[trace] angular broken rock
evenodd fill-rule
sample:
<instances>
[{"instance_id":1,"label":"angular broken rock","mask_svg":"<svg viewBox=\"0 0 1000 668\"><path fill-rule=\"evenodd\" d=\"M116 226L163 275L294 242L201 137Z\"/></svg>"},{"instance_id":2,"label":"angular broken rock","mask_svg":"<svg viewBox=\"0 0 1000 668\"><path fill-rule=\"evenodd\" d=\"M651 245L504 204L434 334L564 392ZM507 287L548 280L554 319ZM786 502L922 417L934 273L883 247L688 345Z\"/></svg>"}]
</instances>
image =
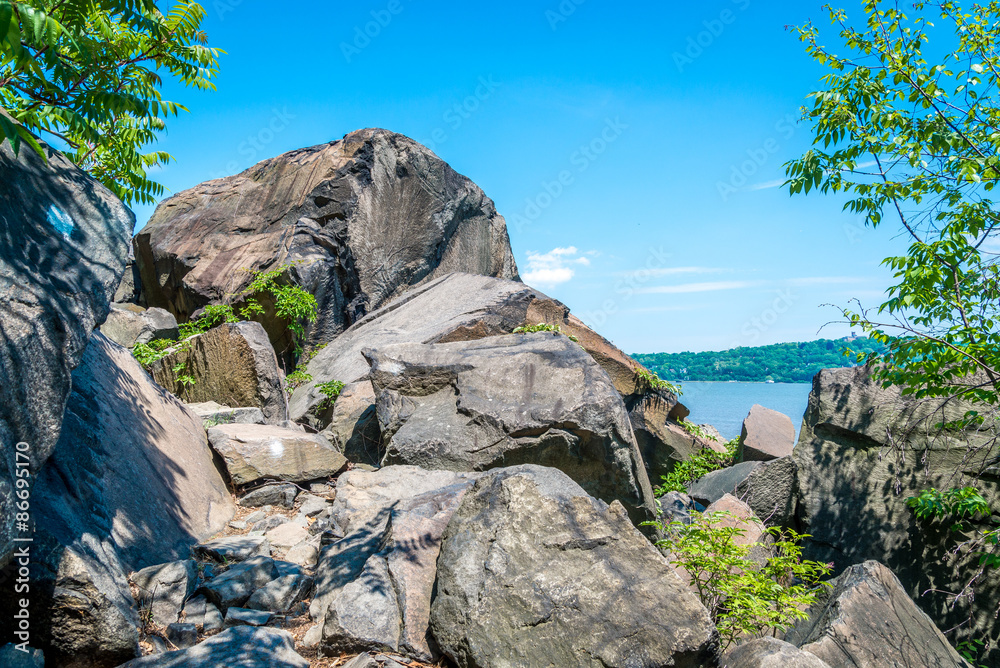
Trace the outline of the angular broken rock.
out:
<instances>
[{"instance_id":1,"label":"angular broken rock","mask_svg":"<svg viewBox=\"0 0 1000 668\"><path fill-rule=\"evenodd\" d=\"M710 472L695 481L688 486L688 492L695 501L705 506L715 502L727 494L735 494L736 490L757 467L761 466L762 462L742 462L731 466Z\"/></svg>"},{"instance_id":2,"label":"angular broken rock","mask_svg":"<svg viewBox=\"0 0 1000 668\"><path fill-rule=\"evenodd\" d=\"M187 404L188 408L201 418L206 429L221 424L237 423L242 424L265 424L266 420L261 409L256 407L241 407L233 408L219 404L213 401Z\"/></svg>"},{"instance_id":3,"label":"angular broken rock","mask_svg":"<svg viewBox=\"0 0 1000 668\"><path fill-rule=\"evenodd\" d=\"M204 594L200 594L193 597L187 601L183 609L184 621L193 624L202 632L207 632L222 629L224 622L222 615L216 606L207 600Z\"/></svg>"},{"instance_id":4,"label":"angular broken rock","mask_svg":"<svg viewBox=\"0 0 1000 668\"><path fill-rule=\"evenodd\" d=\"M588 495L578 484L556 469L525 465L488 472L470 490L447 528L438 561L437 593L432 605L431 629L443 652L461 667L497 665L624 668L634 666L690 666L715 665L719 649L717 632L700 600L686 588L669 563L630 522L623 507L617 501L610 506Z\"/></svg>"},{"instance_id":5,"label":"angular broken rock","mask_svg":"<svg viewBox=\"0 0 1000 668\"><path fill-rule=\"evenodd\" d=\"M238 607L244 604L257 589L278 578L280 574L273 560L268 557L259 556L251 558L232 567L227 571L205 582L196 592L205 595L207 599L224 613L231 607Z\"/></svg>"},{"instance_id":6,"label":"angular broken rock","mask_svg":"<svg viewBox=\"0 0 1000 668\"><path fill-rule=\"evenodd\" d=\"M835 668L841 666L919 668L971 667L956 651L926 614L917 607L907 594L894 574L881 563L868 561L849 568L836 578L832 591L808 611L809 618L799 623L786 634L786 639Z\"/></svg>"},{"instance_id":7,"label":"angular broken rock","mask_svg":"<svg viewBox=\"0 0 1000 668\"><path fill-rule=\"evenodd\" d=\"M429 471L409 466L390 466L375 472L353 470L339 477L332 521L345 537L325 546L316 569L316 588L310 611L314 619L323 623L322 644L330 650L350 652L385 649L404 653L424 661L437 658L427 629L441 535L476 475L439 471Z\"/></svg>"},{"instance_id":8,"label":"angular broken rock","mask_svg":"<svg viewBox=\"0 0 1000 668\"><path fill-rule=\"evenodd\" d=\"M156 382L187 402L218 402L224 405L260 408L268 424L275 424L289 418L284 376L279 367L275 353L262 326L257 322L245 321L236 323L225 323L187 340L172 353L151 365L150 371ZM183 377L193 378L195 383L183 382Z\"/></svg>"},{"instance_id":9,"label":"angular broken rock","mask_svg":"<svg viewBox=\"0 0 1000 668\"><path fill-rule=\"evenodd\" d=\"M790 455L758 464L742 482L738 483L733 494L746 502L766 525L794 528L794 516L796 504L797 484L797 467L794 459Z\"/></svg>"},{"instance_id":10,"label":"angular broken rock","mask_svg":"<svg viewBox=\"0 0 1000 668\"><path fill-rule=\"evenodd\" d=\"M183 560L145 568L133 574L131 580L139 589L140 601L149 603L152 619L163 626L176 622L185 602L197 586L198 578L197 563L193 560Z\"/></svg>"},{"instance_id":11,"label":"angular broken rock","mask_svg":"<svg viewBox=\"0 0 1000 668\"><path fill-rule=\"evenodd\" d=\"M278 505L288 508L292 508L299 489L293 484L268 484L250 491L239 498L238 505L245 507L257 507L273 505ZM258 520L251 520L248 516L247 521L253 522Z\"/></svg>"},{"instance_id":12,"label":"angular broken rock","mask_svg":"<svg viewBox=\"0 0 1000 668\"><path fill-rule=\"evenodd\" d=\"M208 558L220 562L240 562L258 556L270 556L270 545L264 537L242 536L230 536L216 539L196 545L192 549L194 554L202 558Z\"/></svg>"},{"instance_id":13,"label":"angular broken rock","mask_svg":"<svg viewBox=\"0 0 1000 668\"><path fill-rule=\"evenodd\" d=\"M114 342L126 348L131 348L140 343L144 344L156 339L175 339L179 337L178 324L174 316L164 309L155 308L147 309L131 304L112 304L107 318L100 328L101 333Z\"/></svg>"},{"instance_id":14,"label":"angular broken rock","mask_svg":"<svg viewBox=\"0 0 1000 668\"><path fill-rule=\"evenodd\" d=\"M653 508L652 492L622 399L605 371L578 345L565 337L542 332L528 335L512 335L467 342L429 345L401 344L364 352L371 365L371 380L378 393L378 417L386 447L385 464L403 464L456 471L480 471L524 462L560 468L597 498L622 501L636 520L649 519Z\"/></svg>"},{"instance_id":15,"label":"angular broken rock","mask_svg":"<svg viewBox=\"0 0 1000 668\"><path fill-rule=\"evenodd\" d=\"M237 668L263 666L270 668L309 668L309 662L294 651L295 640L288 632L271 628L241 626L228 629L188 649L138 658L124 664L118 668L209 668L226 667Z\"/></svg>"},{"instance_id":16,"label":"angular broken rock","mask_svg":"<svg viewBox=\"0 0 1000 668\"><path fill-rule=\"evenodd\" d=\"M764 525L755 515L749 506L730 494L727 494L706 508L705 514L716 513L726 513L711 523L712 528L735 528L743 531L742 535L733 535L733 542L738 545L748 546L756 544L764 534Z\"/></svg>"},{"instance_id":17,"label":"angular broken rock","mask_svg":"<svg viewBox=\"0 0 1000 668\"><path fill-rule=\"evenodd\" d=\"M226 612L224 625L227 628L235 626L266 626L271 620L273 616L271 612L263 610L257 610L235 607L231 607Z\"/></svg>"},{"instance_id":18,"label":"angular broken rock","mask_svg":"<svg viewBox=\"0 0 1000 668\"><path fill-rule=\"evenodd\" d=\"M198 633L196 625L192 623L179 623L175 622L167 625L166 630L167 639L177 647L182 649L197 645Z\"/></svg>"},{"instance_id":19,"label":"angular broken rock","mask_svg":"<svg viewBox=\"0 0 1000 668\"><path fill-rule=\"evenodd\" d=\"M738 461L767 461L790 455L795 445L795 428L790 418L782 413L754 404L743 423L737 457Z\"/></svg>"},{"instance_id":20,"label":"angular broken rock","mask_svg":"<svg viewBox=\"0 0 1000 668\"><path fill-rule=\"evenodd\" d=\"M285 613L294 605L303 599L308 598L312 590L314 582L313 578L304 574L289 574L272 581L255 591L245 605L247 609L264 610L276 613Z\"/></svg>"},{"instance_id":21,"label":"angular broken rock","mask_svg":"<svg viewBox=\"0 0 1000 668\"><path fill-rule=\"evenodd\" d=\"M292 522L285 522L280 525L266 532L265 536L272 545L279 548L289 548L300 543L306 539L309 534L307 529Z\"/></svg>"},{"instance_id":22,"label":"angular broken rock","mask_svg":"<svg viewBox=\"0 0 1000 668\"><path fill-rule=\"evenodd\" d=\"M814 655L776 638L764 637L750 640L742 643L727 652L723 657L721 664L724 668L831 668L829 665Z\"/></svg>"},{"instance_id":23,"label":"angular broken rock","mask_svg":"<svg viewBox=\"0 0 1000 668\"><path fill-rule=\"evenodd\" d=\"M208 437L212 446L224 460L233 484L246 485L265 479L275 479L292 482L303 482L332 476L346 464L347 460L323 436L267 425L250 425L233 424L214 427L208 430Z\"/></svg>"}]
</instances>

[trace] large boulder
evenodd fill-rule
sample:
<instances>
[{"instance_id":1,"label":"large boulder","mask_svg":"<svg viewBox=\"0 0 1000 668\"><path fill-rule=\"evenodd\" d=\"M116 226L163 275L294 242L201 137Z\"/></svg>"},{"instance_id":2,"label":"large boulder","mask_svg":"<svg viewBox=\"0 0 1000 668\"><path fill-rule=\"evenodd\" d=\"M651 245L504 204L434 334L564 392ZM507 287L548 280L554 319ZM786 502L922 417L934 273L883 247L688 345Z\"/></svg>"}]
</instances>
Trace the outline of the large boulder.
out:
<instances>
[{"instance_id":1,"label":"large boulder","mask_svg":"<svg viewBox=\"0 0 1000 668\"><path fill-rule=\"evenodd\" d=\"M346 463L345 457L320 434L310 434L293 429L268 425L244 424L233 423L208 428L208 437L212 447L222 458L233 483L242 486L267 479L294 482L303 482L329 477L337 473Z\"/></svg>"},{"instance_id":2,"label":"large boulder","mask_svg":"<svg viewBox=\"0 0 1000 668\"><path fill-rule=\"evenodd\" d=\"M399 344L365 352L371 364L371 381L378 394L377 409L386 452L382 462L456 471L481 471L497 467L528 463L560 468L598 499L623 501L636 519L646 519L654 508L652 493L623 403L605 371L580 346L561 335L543 332L444 344Z\"/></svg>"},{"instance_id":3,"label":"large boulder","mask_svg":"<svg viewBox=\"0 0 1000 668\"><path fill-rule=\"evenodd\" d=\"M1000 505L996 475L987 469L998 453L997 423L988 423L975 432L939 429L939 424L954 422L978 407L944 399L916 399L894 387L882 388L865 368L821 371L814 379L800 439L792 455L797 468L797 528L812 536L805 542L805 557L834 564L834 574L870 559L882 562L897 575L907 593L941 629L956 629L954 640L991 638L995 648L1000 635L993 613L1000 604L1000 569L987 569L975 584L976 596L955 599L950 592L961 592L979 568L977 555L953 550L964 536L949 530L950 523L919 522L905 501L928 488L947 489L976 484L994 509ZM993 649L985 663L1000 667L1000 651Z\"/></svg>"},{"instance_id":4,"label":"large boulder","mask_svg":"<svg viewBox=\"0 0 1000 668\"><path fill-rule=\"evenodd\" d=\"M771 637L762 637L744 642L727 652L723 657L721 664L723 668L831 668L828 664L809 652L804 651L787 642Z\"/></svg>"},{"instance_id":5,"label":"large boulder","mask_svg":"<svg viewBox=\"0 0 1000 668\"><path fill-rule=\"evenodd\" d=\"M220 473L216 470L201 421L166 391L154 384L128 351L95 333L73 375L73 390L68 399L61 435L52 455L39 472L31 502L37 542L33 552L32 626L43 638L47 664L54 666L100 666L113 658L120 662L134 656L136 617L125 573L187 556L189 546L224 528L236 510Z\"/></svg>"},{"instance_id":6,"label":"large boulder","mask_svg":"<svg viewBox=\"0 0 1000 668\"><path fill-rule=\"evenodd\" d=\"M879 668L891 666L901 668L972 668L956 651L927 615L914 604L892 572L881 563L869 561L848 568L834 581L832 591L808 611L809 618L799 623L787 633L785 639L821 659L832 668Z\"/></svg>"},{"instance_id":7,"label":"large boulder","mask_svg":"<svg viewBox=\"0 0 1000 668\"><path fill-rule=\"evenodd\" d=\"M431 612L431 629L443 652L460 666L518 666L603 667L660 666L697 667L716 664L719 638L706 610L653 545L634 528L620 503L608 505L588 495L578 484L556 469L525 465L488 472L471 488L448 526L438 561L437 589Z\"/></svg>"},{"instance_id":8,"label":"large boulder","mask_svg":"<svg viewBox=\"0 0 1000 668\"><path fill-rule=\"evenodd\" d=\"M451 518L477 474L430 471L408 466L390 466L374 472L353 470L338 478L337 495L331 513L336 533L344 537L325 547L316 568L316 589L310 612L322 629L321 642L327 651L338 653L385 649L429 661L438 657L429 633L429 617L441 538Z\"/></svg>"},{"instance_id":9,"label":"large boulder","mask_svg":"<svg viewBox=\"0 0 1000 668\"><path fill-rule=\"evenodd\" d=\"M131 348L138 344L145 344L157 339L176 339L179 335L178 324L173 315L163 309L155 308L146 309L131 303L113 303L108 316L100 330L106 337L124 347Z\"/></svg>"},{"instance_id":10,"label":"large boulder","mask_svg":"<svg viewBox=\"0 0 1000 668\"><path fill-rule=\"evenodd\" d=\"M795 429L789 417L777 411L758 405L753 405L743 423L737 454L738 461L768 461L790 455L795 445Z\"/></svg>"},{"instance_id":11,"label":"large boulder","mask_svg":"<svg viewBox=\"0 0 1000 668\"><path fill-rule=\"evenodd\" d=\"M422 282L456 270L516 280L517 272L503 217L496 212L493 202L473 182L455 172L428 149L407 137L378 128L352 132L339 141L294 151L264 161L239 174L206 182L163 201L134 241L146 304L168 309L184 321L205 304L232 301L251 282L249 271L291 265L290 279L317 297L320 317L308 330L309 344L330 341L358 319ZM284 322L267 303L264 323L279 354L293 347Z\"/></svg>"},{"instance_id":12,"label":"large boulder","mask_svg":"<svg viewBox=\"0 0 1000 668\"><path fill-rule=\"evenodd\" d=\"M237 626L226 630L190 648L137 658L124 664L118 668L213 668L218 667L241 668L309 668L309 662L296 652L294 638L286 631L270 628L262 628L247 626Z\"/></svg>"},{"instance_id":13,"label":"large boulder","mask_svg":"<svg viewBox=\"0 0 1000 668\"><path fill-rule=\"evenodd\" d=\"M683 428L678 421L687 411L686 407L676 401L674 395L664 392L655 392L640 396L637 400L626 401L631 404L629 416L651 483L658 484L677 464L706 449L721 453L725 451L724 441L692 433Z\"/></svg>"},{"instance_id":14,"label":"large boulder","mask_svg":"<svg viewBox=\"0 0 1000 668\"><path fill-rule=\"evenodd\" d=\"M62 417L71 386L71 372L79 362L92 331L103 322L124 269L134 216L112 193L57 152L43 145L47 161L24 144L16 157L8 141L0 142L0 349L0 471L0 566L9 559L15 534L12 486L16 477L15 445L24 442L20 456L34 474L50 455L58 439Z\"/></svg>"},{"instance_id":15,"label":"large boulder","mask_svg":"<svg viewBox=\"0 0 1000 668\"><path fill-rule=\"evenodd\" d=\"M153 377L159 384L186 401L192 403L213 401L228 406L260 408L268 424L277 424L288 419L288 409L284 375L281 371L274 351L262 326L258 322L247 321L236 323L225 323L187 340L172 353L153 364L150 370Z\"/></svg>"}]
</instances>

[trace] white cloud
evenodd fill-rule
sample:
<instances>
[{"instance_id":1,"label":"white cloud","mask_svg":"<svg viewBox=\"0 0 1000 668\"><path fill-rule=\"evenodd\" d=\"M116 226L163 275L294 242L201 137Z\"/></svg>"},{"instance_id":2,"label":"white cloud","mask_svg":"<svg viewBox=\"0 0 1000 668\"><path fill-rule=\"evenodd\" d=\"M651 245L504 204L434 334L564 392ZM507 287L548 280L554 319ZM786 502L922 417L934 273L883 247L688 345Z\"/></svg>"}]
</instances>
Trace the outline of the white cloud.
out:
<instances>
[{"instance_id":1,"label":"white cloud","mask_svg":"<svg viewBox=\"0 0 1000 668\"><path fill-rule=\"evenodd\" d=\"M715 282L690 283L670 286L657 286L639 289L637 292L641 294L673 294L694 293L718 291L743 289L757 286L763 283L759 281L719 281Z\"/></svg>"},{"instance_id":2,"label":"white cloud","mask_svg":"<svg viewBox=\"0 0 1000 668\"><path fill-rule=\"evenodd\" d=\"M546 253L529 251L527 255L527 272L522 275L524 282L530 285L552 286L568 282L575 276L573 265L590 266L589 256L596 255L593 251L581 255L575 246L568 247L558 247Z\"/></svg>"},{"instance_id":3,"label":"white cloud","mask_svg":"<svg viewBox=\"0 0 1000 668\"><path fill-rule=\"evenodd\" d=\"M780 179L746 186L743 190L750 191L754 191L777 188L783 185L786 181L786 179Z\"/></svg>"},{"instance_id":4,"label":"white cloud","mask_svg":"<svg viewBox=\"0 0 1000 668\"><path fill-rule=\"evenodd\" d=\"M848 284L871 283L872 279L861 277L837 276L828 276L824 277L807 277L793 278L786 281L789 285L798 286L823 285Z\"/></svg>"},{"instance_id":5,"label":"white cloud","mask_svg":"<svg viewBox=\"0 0 1000 668\"><path fill-rule=\"evenodd\" d=\"M644 274L654 277L658 277L685 274L702 274L719 273L732 270L720 268L704 267L690 266L692 267L680 267L644 268L628 272L623 272L623 275Z\"/></svg>"}]
</instances>

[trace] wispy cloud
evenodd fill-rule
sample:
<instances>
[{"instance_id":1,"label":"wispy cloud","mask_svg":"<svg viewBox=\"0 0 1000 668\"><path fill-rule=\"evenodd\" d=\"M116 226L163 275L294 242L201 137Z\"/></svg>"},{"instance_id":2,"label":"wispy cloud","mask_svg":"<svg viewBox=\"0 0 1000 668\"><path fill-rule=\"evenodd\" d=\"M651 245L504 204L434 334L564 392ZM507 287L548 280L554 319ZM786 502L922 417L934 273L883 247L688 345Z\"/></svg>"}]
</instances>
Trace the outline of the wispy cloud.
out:
<instances>
[{"instance_id":1,"label":"wispy cloud","mask_svg":"<svg viewBox=\"0 0 1000 668\"><path fill-rule=\"evenodd\" d=\"M786 181L786 179L779 179L771 181L746 186L743 190L750 191L756 191L776 188L782 186Z\"/></svg>"},{"instance_id":2,"label":"wispy cloud","mask_svg":"<svg viewBox=\"0 0 1000 668\"><path fill-rule=\"evenodd\" d=\"M640 270L645 274L652 277L658 277L688 274L710 274L731 271L731 269L723 268L690 266L688 267L676 267L644 268ZM623 272L626 274L631 274L636 272Z\"/></svg>"},{"instance_id":3,"label":"wispy cloud","mask_svg":"<svg viewBox=\"0 0 1000 668\"><path fill-rule=\"evenodd\" d=\"M744 289L758 286L763 283L760 281L718 281L712 282L691 283L667 286L655 286L639 289L636 293L643 294L674 294L695 293L719 291Z\"/></svg>"},{"instance_id":4,"label":"wispy cloud","mask_svg":"<svg viewBox=\"0 0 1000 668\"><path fill-rule=\"evenodd\" d=\"M857 284L864 283L871 283L872 279L862 277L840 276L821 276L819 277L802 277L789 279L785 282L790 285L799 287L815 285Z\"/></svg>"},{"instance_id":5,"label":"wispy cloud","mask_svg":"<svg viewBox=\"0 0 1000 668\"><path fill-rule=\"evenodd\" d=\"M541 253L534 251L529 251L527 255L527 263L528 271L521 277L529 285L552 286L568 282L575 276L573 265L586 266L590 265L589 255L594 255L593 251L580 256L577 247L570 246L568 247L558 247L546 253Z\"/></svg>"}]
</instances>

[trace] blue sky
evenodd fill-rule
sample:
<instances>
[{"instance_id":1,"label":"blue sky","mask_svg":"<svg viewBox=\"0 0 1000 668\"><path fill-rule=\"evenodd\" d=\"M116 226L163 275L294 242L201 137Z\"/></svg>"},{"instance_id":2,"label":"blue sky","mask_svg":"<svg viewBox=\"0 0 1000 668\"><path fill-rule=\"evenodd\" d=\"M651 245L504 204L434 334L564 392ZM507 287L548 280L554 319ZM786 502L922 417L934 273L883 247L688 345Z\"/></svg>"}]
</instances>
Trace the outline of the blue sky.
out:
<instances>
[{"instance_id":1,"label":"blue sky","mask_svg":"<svg viewBox=\"0 0 1000 668\"><path fill-rule=\"evenodd\" d=\"M627 352L696 351L843 336L850 328L824 324L839 317L827 304L846 305L853 297L875 306L893 280L879 261L905 249L905 241L890 224L873 231L841 209L843 199L814 195L791 198L782 187L783 163L810 148L810 128L798 121L807 94L818 87L823 71L812 63L787 25L826 21L821 2L744 0L620 5L592 0L488 3L363 0L352 3L302 2L285 6L279 25L273 5L259 0L207 0L205 28L213 45L226 50L216 92L204 93L168 85L165 96L185 103L192 112L173 120L159 146L177 159L156 176L173 192L247 168L258 161L292 149L332 141L359 127L382 127L414 137L481 186L508 221L512 245L523 279L557 299ZM860 15L861 0L843 0L841 5ZM136 207L140 226L154 207Z\"/></svg>"}]
</instances>

